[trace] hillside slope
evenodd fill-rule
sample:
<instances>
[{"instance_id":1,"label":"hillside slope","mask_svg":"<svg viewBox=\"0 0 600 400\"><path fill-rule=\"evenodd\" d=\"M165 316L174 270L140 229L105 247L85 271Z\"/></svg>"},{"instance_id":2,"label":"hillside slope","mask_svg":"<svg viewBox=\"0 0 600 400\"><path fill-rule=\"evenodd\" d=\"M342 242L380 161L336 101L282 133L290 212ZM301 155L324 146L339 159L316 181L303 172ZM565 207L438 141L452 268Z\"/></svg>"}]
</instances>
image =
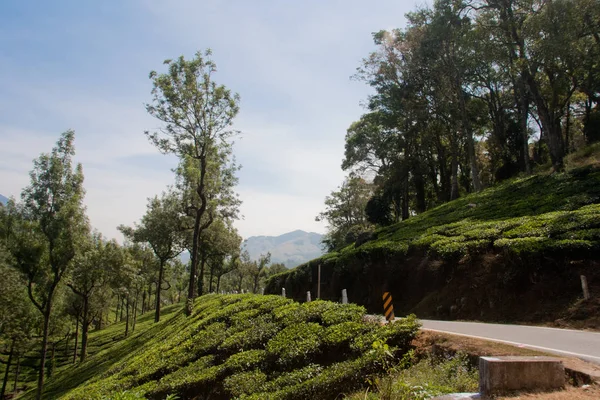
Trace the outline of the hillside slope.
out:
<instances>
[{"instance_id":1,"label":"hillside slope","mask_svg":"<svg viewBox=\"0 0 600 400\"><path fill-rule=\"evenodd\" d=\"M365 386L373 375L384 371L384 366L398 361L407 351L420 326L414 318L384 326L364 319L365 309L359 306L319 301L301 304L280 296L244 295L213 295L204 296L197 300L194 316L187 318L181 310L165 316L161 322L150 326L125 339L112 328L98 332L106 346L80 365L64 368L47 382L44 398L81 400L92 399L165 399L169 395L176 395L181 399L224 399L235 398L258 399L302 399L311 398L334 399L339 395ZM34 398L31 390L24 398Z\"/></svg>"},{"instance_id":2,"label":"hillside slope","mask_svg":"<svg viewBox=\"0 0 600 400\"><path fill-rule=\"evenodd\" d=\"M254 236L250 237L244 241L242 248L249 252L251 259L258 260L261 254L271 253L271 262L276 263L283 263L289 268L297 266L322 255L323 251L321 247L321 243L322 235L312 232L307 232L300 230L299 230L276 236Z\"/></svg>"},{"instance_id":3,"label":"hillside slope","mask_svg":"<svg viewBox=\"0 0 600 400\"><path fill-rule=\"evenodd\" d=\"M478 193L466 196L376 232L373 240L358 246L354 243L338 252L331 253L270 279L265 290L269 293L280 293L283 286L292 297L300 299L308 289L316 292L317 266L321 264L322 298L339 299L341 289L346 288L351 301L364 305L371 311L381 311L381 295L384 290L392 291L396 308L400 313L416 312L419 317L477 319L495 321L553 321L570 317L568 307L577 307L570 312L583 313L575 318L588 319L590 303L580 308L576 301L581 297L580 274L586 275L592 292L600 290L600 269L597 261L600 255L600 168L595 164L558 174L543 174L516 179ZM592 323L600 326L600 319Z\"/></svg>"}]
</instances>

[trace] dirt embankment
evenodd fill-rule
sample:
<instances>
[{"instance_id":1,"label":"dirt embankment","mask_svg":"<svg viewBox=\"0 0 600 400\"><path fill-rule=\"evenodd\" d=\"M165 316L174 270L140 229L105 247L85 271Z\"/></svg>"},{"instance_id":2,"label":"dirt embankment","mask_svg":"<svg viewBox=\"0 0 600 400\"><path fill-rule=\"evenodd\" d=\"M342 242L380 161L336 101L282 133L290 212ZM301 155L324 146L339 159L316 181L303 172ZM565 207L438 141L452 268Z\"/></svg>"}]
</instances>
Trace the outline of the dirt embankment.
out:
<instances>
[{"instance_id":1,"label":"dirt embankment","mask_svg":"<svg viewBox=\"0 0 600 400\"><path fill-rule=\"evenodd\" d=\"M382 313L382 295L386 290L392 293L396 315L416 314L419 318L472 320L494 322L544 324L555 326L595 329L600 329L600 262L588 255L578 258L574 255L549 257L543 255L520 257L510 253L494 253L488 252L452 260L435 260L424 254L412 254L406 257L387 256L383 254L376 256L356 257L343 263L321 263L321 298L339 301L342 289L347 289L349 301L364 305L369 312ZM288 296L303 302L307 291L317 294L318 268L317 263L308 263L302 271L281 283L286 289ZM581 286L580 275L586 275L592 299L584 301Z\"/></svg>"},{"instance_id":2,"label":"dirt embankment","mask_svg":"<svg viewBox=\"0 0 600 400\"><path fill-rule=\"evenodd\" d=\"M483 340L456 335L425 331L421 331L413 342L417 356L421 357L427 355L444 359L459 352L467 354L471 364L476 367L480 356L557 356L530 349L517 347L497 342ZM541 399L560 400L573 399L590 400L600 398L600 366L595 365L575 358L565 357L559 357L565 366L566 380L567 384L564 390L548 393L519 393L497 399L525 399L536 400Z\"/></svg>"}]
</instances>

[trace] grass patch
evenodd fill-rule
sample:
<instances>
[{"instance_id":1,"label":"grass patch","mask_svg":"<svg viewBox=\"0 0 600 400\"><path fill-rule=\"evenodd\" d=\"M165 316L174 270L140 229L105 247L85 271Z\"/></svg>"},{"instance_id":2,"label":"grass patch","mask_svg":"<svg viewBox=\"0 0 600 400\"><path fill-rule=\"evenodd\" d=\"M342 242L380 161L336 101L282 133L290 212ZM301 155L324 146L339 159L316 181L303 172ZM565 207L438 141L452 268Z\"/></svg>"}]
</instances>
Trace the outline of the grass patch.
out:
<instances>
[{"instance_id":1,"label":"grass patch","mask_svg":"<svg viewBox=\"0 0 600 400\"><path fill-rule=\"evenodd\" d=\"M470 365L467 356L460 353L454 356L443 359L435 358L426 358L414 363L409 367L404 369L392 369L386 375L374 378L374 390L358 392L346 398L354 400L370 400L383 399L406 400L422 400L450 393L469 392L478 392L478 371Z\"/></svg>"}]
</instances>

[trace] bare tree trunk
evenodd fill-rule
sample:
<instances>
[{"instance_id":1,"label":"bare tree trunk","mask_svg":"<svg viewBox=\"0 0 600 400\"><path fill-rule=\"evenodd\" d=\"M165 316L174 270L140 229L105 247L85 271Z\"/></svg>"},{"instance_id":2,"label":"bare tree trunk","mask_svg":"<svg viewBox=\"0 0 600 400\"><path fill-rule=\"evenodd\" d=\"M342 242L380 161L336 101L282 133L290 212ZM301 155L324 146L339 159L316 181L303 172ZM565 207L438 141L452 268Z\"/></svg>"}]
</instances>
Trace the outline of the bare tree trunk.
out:
<instances>
[{"instance_id":1,"label":"bare tree trunk","mask_svg":"<svg viewBox=\"0 0 600 400\"><path fill-rule=\"evenodd\" d=\"M47 352L49 329L50 320L52 307L52 299L55 286L48 293L47 302L45 310L43 314L44 320L42 340L42 344L39 370L38 373L38 384L36 392L36 400L41 400L42 396L43 388L45 377L46 360ZM56 283L58 282L56 279Z\"/></svg>"},{"instance_id":2,"label":"bare tree trunk","mask_svg":"<svg viewBox=\"0 0 600 400\"><path fill-rule=\"evenodd\" d=\"M160 261L159 272L158 282L156 292L156 298L155 315L154 322L159 322L160 318L161 298L162 287L162 283L164 276L164 269L165 261L161 259Z\"/></svg>"},{"instance_id":3,"label":"bare tree trunk","mask_svg":"<svg viewBox=\"0 0 600 400\"><path fill-rule=\"evenodd\" d=\"M17 391L19 378L21 362L20 354L18 352L17 355L17 359L15 375L13 389L13 393L16 393Z\"/></svg>"},{"instance_id":4,"label":"bare tree trunk","mask_svg":"<svg viewBox=\"0 0 600 400\"><path fill-rule=\"evenodd\" d=\"M134 309L133 314L133 320L132 329L132 333L135 332L135 328L137 319L137 313L138 303L137 305L139 295L136 295L133 308Z\"/></svg>"},{"instance_id":5,"label":"bare tree trunk","mask_svg":"<svg viewBox=\"0 0 600 400\"><path fill-rule=\"evenodd\" d=\"M3 381L2 388L0 394L0 399L4 399L7 385L8 382L9 372L12 361L16 339L14 337L11 343L10 351L7 363Z\"/></svg>"},{"instance_id":6,"label":"bare tree trunk","mask_svg":"<svg viewBox=\"0 0 600 400\"><path fill-rule=\"evenodd\" d=\"M142 306L141 313L143 314L145 313L146 303L146 292L143 288L142 293Z\"/></svg>"},{"instance_id":7,"label":"bare tree trunk","mask_svg":"<svg viewBox=\"0 0 600 400\"><path fill-rule=\"evenodd\" d=\"M76 363L77 355L78 342L79 332L79 315L78 313L76 320L76 324L75 341L73 355L73 364L75 364Z\"/></svg>"},{"instance_id":8,"label":"bare tree trunk","mask_svg":"<svg viewBox=\"0 0 600 400\"><path fill-rule=\"evenodd\" d=\"M58 342L53 342L52 345L51 351L51 355L50 362L48 370L48 375L49 379L53 375L55 368L55 351L57 343Z\"/></svg>"},{"instance_id":9,"label":"bare tree trunk","mask_svg":"<svg viewBox=\"0 0 600 400\"><path fill-rule=\"evenodd\" d=\"M126 299L126 324L125 333L125 337L127 337L129 332L129 307L129 296L127 296Z\"/></svg>"},{"instance_id":10,"label":"bare tree trunk","mask_svg":"<svg viewBox=\"0 0 600 400\"><path fill-rule=\"evenodd\" d=\"M82 336L81 345L80 362L83 363L86 358L87 352L88 332L90 323L89 318L89 300L85 295L83 299L84 303L83 305L82 326Z\"/></svg>"},{"instance_id":11,"label":"bare tree trunk","mask_svg":"<svg viewBox=\"0 0 600 400\"><path fill-rule=\"evenodd\" d=\"M220 284L221 276L223 275L218 275L217 280L216 292L218 293L220 288Z\"/></svg>"},{"instance_id":12,"label":"bare tree trunk","mask_svg":"<svg viewBox=\"0 0 600 400\"><path fill-rule=\"evenodd\" d=\"M477 192L481 191L482 187L479 175L479 169L477 163L473 133L467 112L465 99L462 90L462 82L457 71L456 86L456 91L459 101L461 112L461 124L463 132L463 135L467 141L467 148L471 173L471 177L474 190Z\"/></svg>"},{"instance_id":13,"label":"bare tree trunk","mask_svg":"<svg viewBox=\"0 0 600 400\"><path fill-rule=\"evenodd\" d=\"M198 266L198 250L201 220L202 214L201 210L197 210L196 213L194 226L193 239L191 258L190 275L188 290L188 297L186 303L185 312L187 316L192 315L193 311L193 306L196 295L197 270Z\"/></svg>"},{"instance_id":14,"label":"bare tree trunk","mask_svg":"<svg viewBox=\"0 0 600 400\"><path fill-rule=\"evenodd\" d=\"M117 294L117 304L115 314L115 323L119 321L119 311L121 299L119 294Z\"/></svg>"},{"instance_id":15,"label":"bare tree trunk","mask_svg":"<svg viewBox=\"0 0 600 400\"><path fill-rule=\"evenodd\" d=\"M121 298L121 303L120 312L119 321L122 322L123 320L123 310L125 302L125 299L123 295Z\"/></svg>"},{"instance_id":16,"label":"bare tree trunk","mask_svg":"<svg viewBox=\"0 0 600 400\"><path fill-rule=\"evenodd\" d=\"M518 79L519 114L519 123L522 136L523 148L522 150L523 154L523 158L521 162L524 164L524 170L528 175L531 174L531 168L529 156L528 135L528 126L529 104L526 87L524 81L522 77Z\"/></svg>"},{"instance_id":17,"label":"bare tree trunk","mask_svg":"<svg viewBox=\"0 0 600 400\"><path fill-rule=\"evenodd\" d=\"M459 196L458 170L458 154L452 154L451 163L451 189L450 200L456 200Z\"/></svg>"},{"instance_id":18,"label":"bare tree trunk","mask_svg":"<svg viewBox=\"0 0 600 400\"><path fill-rule=\"evenodd\" d=\"M213 289L213 284L214 268L214 264L210 269L209 287L209 293L212 293Z\"/></svg>"},{"instance_id":19,"label":"bare tree trunk","mask_svg":"<svg viewBox=\"0 0 600 400\"><path fill-rule=\"evenodd\" d=\"M148 286L148 294L147 307L146 311L148 311L152 309L152 299L151 301L152 293L152 288L154 283L152 282L150 282Z\"/></svg>"}]
</instances>

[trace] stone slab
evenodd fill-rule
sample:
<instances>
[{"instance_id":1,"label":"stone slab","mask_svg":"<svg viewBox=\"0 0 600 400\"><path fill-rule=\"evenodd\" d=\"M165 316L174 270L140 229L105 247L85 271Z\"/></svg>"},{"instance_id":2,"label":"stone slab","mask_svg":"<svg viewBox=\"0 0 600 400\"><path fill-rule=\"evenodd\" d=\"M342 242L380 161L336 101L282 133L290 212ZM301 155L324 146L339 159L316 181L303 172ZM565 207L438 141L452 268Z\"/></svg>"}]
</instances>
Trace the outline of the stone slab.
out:
<instances>
[{"instance_id":1,"label":"stone slab","mask_svg":"<svg viewBox=\"0 0 600 400\"><path fill-rule=\"evenodd\" d=\"M553 357L533 357L511 356L504 356L500 357L480 357L479 364L479 390L482 395L489 395L524 390L548 391L563 388L565 384L565 372L563 364L561 360Z\"/></svg>"},{"instance_id":2,"label":"stone slab","mask_svg":"<svg viewBox=\"0 0 600 400\"><path fill-rule=\"evenodd\" d=\"M454 400L475 399L481 399L481 397L479 393L455 393L451 394L448 394L440 396L435 397L431 400Z\"/></svg>"}]
</instances>

